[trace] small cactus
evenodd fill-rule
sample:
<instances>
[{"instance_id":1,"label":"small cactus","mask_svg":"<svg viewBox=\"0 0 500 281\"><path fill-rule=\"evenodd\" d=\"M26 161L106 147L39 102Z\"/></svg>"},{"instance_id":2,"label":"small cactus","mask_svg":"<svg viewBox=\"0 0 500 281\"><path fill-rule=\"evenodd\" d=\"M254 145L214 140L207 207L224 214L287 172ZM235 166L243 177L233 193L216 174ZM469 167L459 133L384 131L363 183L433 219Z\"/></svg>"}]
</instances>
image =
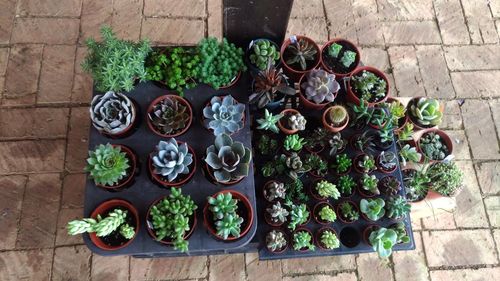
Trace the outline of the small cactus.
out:
<instances>
[{"instance_id":1,"label":"small cactus","mask_svg":"<svg viewBox=\"0 0 500 281\"><path fill-rule=\"evenodd\" d=\"M336 105L330 108L328 112L328 118L330 121L334 126L338 126L343 125L343 124L346 120L348 115L347 111L344 106Z\"/></svg>"}]
</instances>

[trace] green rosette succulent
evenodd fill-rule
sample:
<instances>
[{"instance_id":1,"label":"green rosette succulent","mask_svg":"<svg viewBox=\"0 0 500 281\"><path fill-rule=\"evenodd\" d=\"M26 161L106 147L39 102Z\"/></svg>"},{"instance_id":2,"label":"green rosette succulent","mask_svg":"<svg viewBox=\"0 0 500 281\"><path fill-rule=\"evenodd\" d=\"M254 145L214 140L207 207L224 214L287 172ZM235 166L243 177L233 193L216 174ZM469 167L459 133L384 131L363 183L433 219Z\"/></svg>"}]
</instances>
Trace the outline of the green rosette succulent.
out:
<instances>
[{"instance_id":1,"label":"green rosette succulent","mask_svg":"<svg viewBox=\"0 0 500 281\"><path fill-rule=\"evenodd\" d=\"M116 184L127 175L127 170L130 166L129 161L125 152L122 152L120 147L114 147L109 143L105 145L101 144L93 151L89 151L89 158L87 158L87 165L85 170L90 173L90 178L94 179L94 182L101 185L112 186Z\"/></svg>"},{"instance_id":2,"label":"green rosette succulent","mask_svg":"<svg viewBox=\"0 0 500 281\"><path fill-rule=\"evenodd\" d=\"M416 102L411 105L410 110L412 116L416 118L419 124L425 126L436 126L440 124L442 120L443 115L441 111L439 102L435 99L426 98L422 97L417 100Z\"/></svg>"}]
</instances>

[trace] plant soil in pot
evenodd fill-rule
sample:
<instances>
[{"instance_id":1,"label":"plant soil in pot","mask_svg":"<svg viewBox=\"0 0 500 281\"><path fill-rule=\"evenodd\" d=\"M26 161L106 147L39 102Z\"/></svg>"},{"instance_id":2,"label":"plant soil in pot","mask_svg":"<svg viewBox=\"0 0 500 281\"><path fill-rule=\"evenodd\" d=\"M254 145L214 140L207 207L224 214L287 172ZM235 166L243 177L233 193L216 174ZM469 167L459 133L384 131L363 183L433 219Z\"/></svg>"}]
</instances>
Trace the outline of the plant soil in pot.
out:
<instances>
[{"instance_id":1,"label":"plant soil in pot","mask_svg":"<svg viewBox=\"0 0 500 281\"><path fill-rule=\"evenodd\" d=\"M231 135L237 132L243 128L245 123L245 105L238 102L230 95L224 96L216 96L212 97L203 110L203 123L204 127L212 131L217 136L221 134L226 134Z\"/></svg>"},{"instance_id":2,"label":"plant soil in pot","mask_svg":"<svg viewBox=\"0 0 500 281\"><path fill-rule=\"evenodd\" d=\"M384 102L389 95L389 83L387 78L384 73L377 69L369 66L358 67L354 72L352 72L347 83L347 98L349 102L359 105L361 99L362 99L368 102L368 106L372 107L379 103Z\"/></svg>"},{"instance_id":3,"label":"plant soil in pot","mask_svg":"<svg viewBox=\"0 0 500 281\"><path fill-rule=\"evenodd\" d=\"M252 93L249 98L249 103L254 104L259 108L268 108L269 110L273 110L281 106L285 96L293 96L296 94L296 90L289 85L288 77L283 72L281 68L278 69L271 65L269 65L267 69L259 72L255 78L252 87Z\"/></svg>"},{"instance_id":4,"label":"plant soil in pot","mask_svg":"<svg viewBox=\"0 0 500 281\"><path fill-rule=\"evenodd\" d=\"M335 75L327 72L321 69L315 69L302 76L299 82L299 98L302 105L306 108L320 110L324 108L329 103L334 101L340 89L340 84L335 79Z\"/></svg>"},{"instance_id":5,"label":"plant soil in pot","mask_svg":"<svg viewBox=\"0 0 500 281\"><path fill-rule=\"evenodd\" d=\"M353 201L347 200L338 204L337 209L337 214L339 219L343 222L347 224L353 223L359 219L359 210L357 206Z\"/></svg>"},{"instance_id":6,"label":"plant soil in pot","mask_svg":"<svg viewBox=\"0 0 500 281\"><path fill-rule=\"evenodd\" d=\"M193 149L185 143L179 142L172 138L165 141L160 141L156 148L156 150L150 154L148 167L151 175L154 181L165 187L178 187L183 185L189 181L193 176L196 169L196 157Z\"/></svg>"},{"instance_id":7,"label":"plant soil in pot","mask_svg":"<svg viewBox=\"0 0 500 281\"><path fill-rule=\"evenodd\" d=\"M137 109L132 100L123 94L110 91L102 95L95 95L91 102L90 111L90 117L92 121L92 125L103 135L113 138L119 138L124 137L131 133L131 130L136 123Z\"/></svg>"},{"instance_id":8,"label":"plant soil in pot","mask_svg":"<svg viewBox=\"0 0 500 281\"><path fill-rule=\"evenodd\" d=\"M415 97L409 101L406 112L410 120L418 130L423 129L433 128L437 126L441 123L443 115L443 106L435 99L428 98L424 97Z\"/></svg>"},{"instance_id":9,"label":"plant soil in pot","mask_svg":"<svg viewBox=\"0 0 500 281\"><path fill-rule=\"evenodd\" d=\"M323 68L329 72L334 73L338 78L342 78L351 74L356 68L360 62L360 53L357 47L351 42L347 40L338 38L334 38L326 43L321 50L321 64Z\"/></svg>"},{"instance_id":10,"label":"plant soil in pot","mask_svg":"<svg viewBox=\"0 0 500 281\"><path fill-rule=\"evenodd\" d=\"M248 198L242 194L233 190L224 190L209 197L203 211L204 215L204 221L205 225L211 234L218 239L226 241L234 241L243 237L247 234L253 224L254 216L254 212Z\"/></svg>"},{"instance_id":11,"label":"plant soil in pot","mask_svg":"<svg viewBox=\"0 0 500 281\"><path fill-rule=\"evenodd\" d=\"M286 72L291 79L298 81L303 74L317 67L320 63L320 50L316 43L310 38L303 36L292 36L286 39L283 43L280 51L281 55L281 62Z\"/></svg>"},{"instance_id":12,"label":"plant soil in pot","mask_svg":"<svg viewBox=\"0 0 500 281\"><path fill-rule=\"evenodd\" d=\"M336 249L340 247L340 242L337 235L336 231L333 228L329 227L323 227L316 231L316 233L315 240L318 247L323 250L332 250Z\"/></svg>"},{"instance_id":13,"label":"plant soil in pot","mask_svg":"<svg viewBox=\"0 0 500 281\"><path fill-rule=\"evenodd\" d=\"M169 137L176 137L185 133L189 128L192 122L193 116L193 112L189 103L182 97L175 95L166 95L164 96L160 96L151 103L148 109L147 118L148 127L155 133L160 136L168 138Z\"/></svg>"},{"instance_id":14,"label":"plant soil in pot","mask_svg":"<svg viewBox=\"0 0 500 281\"><path fill-rule=\"evenodd\" d=\"M334 105L334 106L327 108L324 112L322 116L322 122L324 127L329 131L334 133L342 131L346 127L349 122L349 115L345 107L338 105Z\"/></svg>"},{"instance_id":15,"label":"plant soil in pot","mask_svg":"<svg viewBox=\"0 0 500 281\"><path fill-rule=\"evenodd\" d=\"M277 203L270 204L266 209L266 211L264 215L266 223L272 226L273 226L277 227L282 225L287 221L287 217L289 214L288 210L283 206L282 207L281 202L275 202Z\"/></svg>"},{"instance_id":16,"label":"plant soil in pot","mask_svg":"<svg viewBox=\"0 0 500 281\"><path fill-rule=\"evenodd\" d=\"M280 253L284 252L288 247L289 242L287 236L285 232L279 229L274 229L272 230L266 234L266 247L269 251L277 254Z\"/></svg>"},{"instance_id":17,"label":"plant soil in pot","mask_svg":"<svg viewBox=\"0 0 500 281\"><path fill-rule=\"evenodd\" d=\"M274 66L279 63L280 53L277 44L270 40L261 38L263 39L256 39L251 41L246 52L247 64L251 71L252 75L254 75L260 71L266 70L269 64Z\"/></svg>"},{"instance_id":18,"label":"plant soil in pot","mask_svg":"<svg viewBox=\"0 0 500 281\"><path fill-rule=\"evenodd\" d=\"M309 251L313 251L315 250L314 241L312 233L309 229L303 228L298 228L297 230L293 232L292 237L293 250L303 252Z\"/></svg>"},{"instance_id":19,"label":"plant soil in pot","mask_svg":"<svg viewBox=\"0 0 500 281\"><path fill-rule=\"evenodd\" d=\"M399 181L396 177L392 176L389 175L384 177L379 181L379 185L380 189L384 194L389 195L396 195L401 189L401 185Z\"/></svg>"},{"instance_id":20,"label":"plant soil in pot","mask_svg":"<svg viewBox=\"0 0 500 281\"><path fill-rule=\"evenodd\" d=\"M181 188L173 188L170 195L156 200L150 207L147 214L147 225L148 233L157 241L161 243L174 246L174 249L183 252L187 252L188 250L189 242L187 241L192 234L196 226L196 211L197 207L189 195L182 195Z\"/></svg>"},{"instance_id":21,"label":"plant soil in pot","mask_svg":"<svg viewBox=\"0 0 500 281\"><path fill-rule=\"evenodd\" d=\"M337 218L337 216L335 212L334 207L327 202L320 202L315 205L315 206L313 210L313 216L316 222L323 225L329 224L334 222Z\"/></svg>"},{"instance_id":22,"label":"plant soil in pot","mask_svg":"<svg viewBox=\"0 0 500 281\"><path fill-rule=\"evenodd\" d=\"M286 193L286 189L284 183L273 180L271 180L264 184L263 191L263 195L265 200L269 202L274 202L278 200L285 200Z\"/></svg>"},{"instance_id":23,"label":"plant soil in pot","mask_svg":"<svg viewBox=\"0 0 500 281\"><path fill-rule=\"evenodd\" d=\"M137 164L137 159L134 152L129 148L123 145L113 145L109 144L97 146L95 150L89 152L89 156L85 170L89 173L89 177L94 180L95 185L110 191L118 191L131 185L135 176Z\"/></svg>"},{"instance_id":24,"label":"plant soil in pot","mask_svg":"<svg viewBox=\"0 0 500 281\"><path fill-rule=\"evenodd\" d=\"M298 133L296 132L301 131L305 130L307 121L304 116L301 115L300 112L294 109L286 109L281 112L282 117L278 122L278 126L283 133L287 135Z\"/></svg>"},{"instance_id":25,"label":"plant soil in pot","mask_svg":"<svg viewBox=\"0 0 500 281\"><path fill-rule=\"evenodd\" d=\"M118 199L113 199L104 202L97 207L92 213L90 217L80 220L74 220L68 223L67 227L69 235L75 235L89 232L91 240L98 248L111 251L120 249L129 245L135 238L139 230L140 223L138 213L135 207L126 201Z\"/></svg>"}]
</instances>

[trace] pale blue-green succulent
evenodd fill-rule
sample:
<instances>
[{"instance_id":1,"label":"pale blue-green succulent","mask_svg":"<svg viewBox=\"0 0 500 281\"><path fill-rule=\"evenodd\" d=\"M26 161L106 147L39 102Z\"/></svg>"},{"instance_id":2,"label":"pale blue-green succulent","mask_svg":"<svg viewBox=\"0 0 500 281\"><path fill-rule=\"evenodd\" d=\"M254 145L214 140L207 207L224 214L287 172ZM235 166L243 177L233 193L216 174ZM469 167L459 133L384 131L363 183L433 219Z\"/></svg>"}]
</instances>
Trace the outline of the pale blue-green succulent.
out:
<instances>
[{"instance_id":1,"label":"pale blue-green succulent","mask_svg":"<svg viewBox=\"0 0 500 281\"><path fill-rule=\"evenodd\" d=\"M215 96L211 99L210 104L203 109L204 123L205 127L213 130L215 135L217 136L224 133L230 135L244 127L244 117L245 105L237 102L230 94L224 97Z\"/></svg>"},{"instance_id":2,"label":"pale blue-green succulent","mask_svg":"<svg viewBox=\"0 0 500 281\"><path fill-rule=\"evenodd\" d=\"M174 138L171 138L166 141L160 141L152 158L154 169L154 173L166 178L169 182L173 182L181 174L189 174L189 167L193 162L193 155L188 151L188 147L186 143L179 145Z\"/></svg>"}]
</instances>

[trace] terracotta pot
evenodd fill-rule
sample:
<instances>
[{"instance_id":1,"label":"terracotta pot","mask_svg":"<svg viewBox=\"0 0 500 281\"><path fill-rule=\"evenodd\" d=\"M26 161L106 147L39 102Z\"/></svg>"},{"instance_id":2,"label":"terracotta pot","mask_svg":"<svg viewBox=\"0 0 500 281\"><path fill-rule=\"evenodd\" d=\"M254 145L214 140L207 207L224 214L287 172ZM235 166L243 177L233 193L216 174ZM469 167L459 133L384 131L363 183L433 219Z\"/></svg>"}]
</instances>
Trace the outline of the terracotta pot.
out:
<instances>
[{"instance_id":1,"label":"terracotta pot","mask_svg":"<svg viewBox=\"0 0 500 281\"><path fill-rule=\"evenodd\" d=\"M278 126L281 131L285 134L288 135L297 133L300 130L293 130L288 128L288 125L283 124L284 120L287 115L290 115L300 113L298 110L289 108L291 109L284 109L281 113L284 117L279 120L278 122Z\"/></svg>"},{"instance_id":2,"label":"terracotta pot","mask_svg":"<svg viewBox=\"0 0 500 281\"><path fill-rule=\"evenodd\" d=\"M157 98L149 105L146 116L147 124L150 130L154 132L156 134L160 136L165 138L176 137L181 135L185 133L190 127L192 123L193 117L193 113L192 108L188 101L181 97L176 95L165 95ZM154 106L164 100L169 98L169 99L176 99L179 103L187 107L188 113L190 116L190 118L185 128L184 128L177 132L173 134L163 134L156 129L149 117L149 114L152 113L153 109Z\"/></svg>"},{"instance_id":3,"label":"terracotta pot","mask_svg":"<svg viewBox=\"0 0 500 281\"><path fill-rule=\"evenodd\" d=\"M324 202L319 202L314 206L313 211L313 216L315 221L320 224L325 225L333 223L334 222L323 221L319 215L319 213L321 210L320 208L324 206L329 206L335 213L335 208L329 203L326 201L322 201Z\"/></svg>"},{"instance_id":4,"label":"terracotta pot","mask_svg":"<svg viewBox=\"0 0 500 281\"><path fill-rule=\"evenodd\" d=\"M102 203L91 213L90 217L97 220L97 215L101 215L105 214L109 210L114 209L120 207L124 208L128 210L128 215L130 215L134 218L136 223L134 236L125 243L121 245L117 246L111 246L104 243L95 233L89 233L90 239L99 249L111 251L121 249L128 246L134 240L137 235L140 226L140 222L138 212L136 208L131 204L125 200L117 199L112 199Z\"/></svg>"},{"instance_id":5,"label":"terracotta pot","mask_svg":"<svg viewBox=\"0 0 500 281\"><path fill-rule=\"evenodd\" d=\"M376 196L377 196L377 195L368 191L363 189L361 183L362 182L359 182L357 188L358 186L358 191L362 198L372 198Z\"/></svg>"},{"instance_id":6,"label":"terracotta pot","mask_svg":"<svg viewBox=\"0 0 500 281\"><path fill-rule=\"evenodd\" d=\"M152 220L151 213L152 207L156 205L162 200L166 198L168 198L168 196L164 196L154 201L150 206L148 210L146 218L148 223L147 224L147 229L150 236L156 241L163 244L168 245L172 245L175 243L167 237L166 237L162 240L157 240L157 237L154 230L150 225L152 226ZM194 210L193 215L189 217L190 221L190 230L186 232L183 238L184 240L188 240L191 236L192 235L197 224L197 219L196 210Z\"/></svg>"},{"instance_id":7,"label":"terracotta pot","mask_svg":"<svg viewBox=\"0 0 500 281\"><path fill-rule=\"evenodd\" d=\"M416 141L416 147L418 152L422 154L421 163L423 163L426 159L430 163L442 162L442 160L437 160L429 159L423 152L421 148L420 141L423 136L429 133L433 132L439 135L446 146L447 146L448 150L448 155L452 155L453 153L453 143L451 139L444 131L438 129L434 129L430 128L432 129L426 129L422 131L420 135Z\"/></svg>"},{"instance_id":8,"label":"terracotta pot","mask_svg":"<svg viewBox=\"0 0 500 281\"><path fill-rule=\"evenodd\" d=\"M309 233L311 237L311 244L315 245L314 236L313 234L309 229L301 227L303 228L297 228L292 234L292 245L293 243L293 238L294 234L300 232L304 231ZM303 248L298 251L300 252L306 252L310 250L307 248Z\"/></svg>"},{"instance_id":9,"label":"terracotta pot","mask_svg":"<svg viewBox=\"0 0 500 281\"><path fill-rule=\"evenodd\" d=\"M139 122L139 118L137 118L138 114L138 106L137 106L135 101L129 97L128 98L130 99L131 103L131 110L133 113L133 119L129 126L119 133L115 134L111 134L97 129L98 132L103 135L109 138L113 139L117 139L126 137L132 134L133 132L133 128L135 128Z\"/></svg>"},{"instance_id":10,"label":"terracotta pot","mask_svg":"<svg viewBox=\"0 0 500 281\"><path fill-rule=\"evenodd\" d=\"M334 74L338 80L340 80L345 77L350 76L356 69L358 67L361 60L361 55L359 50L355 44L345 39L337 38L333 38L322 46L321 50L320 61L322 68L329 72ZM343 45L349 45L353 48L357 55L356 54L356 59L354 63L355 67L353 67L351 71L346 73L338 73L334 72L332 68L325 62L323 58L323 54L327 51L328 47L334 43L337 43Z\"/></svg>"},{"instance_id":11,"label":"terracotta pot","mask_svg":"<svg viewBox=\"0 0 500 281\"><path fill-rule=\"evenodd\" d=\"M358 105L360 104L360 100L358 96L353 92L351 85L351 79L359 73L364 70L371 72L375 74L386 81L387 88L387 92L385 97L382 99L376 102L371 102L373 103L368 102L368 106L371 107L375 106L377 104L384 102L389 96L390 86L389 82L387 78L383 72L373 67L367 66L361 66L363 67L359 67L354 71L352 72L347 81L347 100L352 103Z\"/></svg>"},{"instance_id":12,"label":"terracotta pot","mask_svg":"<svg viewBox=\"0 0 500 281\"><path fill-rule=\"evenodd\" d=\"M230 186L236 184L240 182L245 178L243 177L242 177L238 179L227 182L218 182L214 176L212 168L205 162L205 170L209 177L209 180L213 183L217 185Z\"/></svg>"},{"instance_id":13,"label":"terracotta pot","mask_svg":"<svg viewBox=\"0 0 500 281\"><path fill-rule=\"evenodd\" d=\"M274 230L279 232L283 234L285 238L287 243L286 244L282 249L279 249L275 251L273 251L266 247L266 249L270 252L275 254L279 254L285 252L289 246L290 242L288 235L282 230L278 228L273 228L268 232L270 232Z\"/></svg>"},{"instance_id":14,"label":"terracotta pot","mask_svg":"<svg viewBox=\"0 0 500 281\"><path fill-rule=\"evenodd\" d=\"M131 185L135 176L137 169L137 158L134 152L128 147L124 145L114 144L111 146L116 147L120 147L121 151L125 152L129 161L130 167L128 170L129 171L127 177L119 181L116 185L111 186L99 184L95 185L99 187L109 191L118 191L123 189Z\"/></svg>"},{"instance_id":15,"label":"terracotta pot","mask_svg":"<svg viewBox=\"0 0 500 281\"><path fill-rule=\"evenodd\" d=\"M340 205L345 202L347 202L351 204L354 208L355 209L360 213L359 209L357 205L357 204L350 200L346 200L339 202L336 208L336 211L338 215L338 219L344 223L346 224L350 224L356 221L348 221L342 217L344 216L340 210Z\"/></svg>"},{"instance_id":16,"label":"terracotta pot","mask_svg":"<svg viewBox=\"0 0 500 281\"><path fill-rule=\"evenodd\" d=\"M283 43L280 50L280 62L282 63L284 71L288 77L297 82L303 74L315 68L317 68L320 63L321 50L314 40L304 36L296 35L297 40L304 39L314 46L317 51L315 61L305 70L301 70L295 69L290 66L286 64L284 56L285 51L287 47L291 42L290 38L287 38Z\"/></svg>"},{"instance_id":17,"label":"terracotta pot","mask_svg":"<svg viewBox=\"0 0 500 281\"><path fill-rule=\"evenodd\" d=\"M188 150L193 156L193 162L190 167L190 171L188 175L186 175L180 174L181 178L179 178L174 182L170 182L166 180L160 175L154 173L154 168L152 158L152 157L154 153L153 151L149 156L148 161L148 169L151 176L154 181L161 185L165 187L180 187L185 184L193 177L197 167L197 160L196 155L193 149L188 145ZM184 143L185 142L177 141L178 145L180 145Z\"/></svg>"},{"instance_id":18,"label":"terracotta pot","mask_svg":"<svg viewBox=\"0 0 500 281\"><path fill-rule=\"evenodd\" d=\"M394 172L397 168L398 167L398 163L395 165L393 169L389 170L385 170L380 164L380 154L376 157L376 161L375 161L377 168L377 170L385 174L390 174Z\"/></svg>"},{"instance_id":19,"label":"terracotta pot","mask_svg":"<svg viewBox=\"0 0 500 281\"><path fill-rule=\"evenodd\" d=\"M336 127L330 124L327 120L328 111L333 107L329 107L323 112L322 117L322 123L325 129L326 129L329 131L334 133L342 131L344 129L345 129L349 122L349 116L347 113L345 124L339 127Z\"/></svg>"},{"instance_id":20,"label":"terracotta pot","mask_svg":"<svg viewBox=\"0 0 500 281\"><path fill-rule=\"evenodd\" d=\"M406 109L406 115L408 119L408 121L412 123L414 126L414 131L416 131L428 129L434 129L438 127L436 126L426 126L419 124L419 123L415 117L411 114L411 105L412 105L417 102L420 98L426 98L423 96L419 96L411 99L408 103ZM443 112L444 110L444 105L440 103L440 111Z\"/></svg>"},{"instance_id":21,"label":"terracotta pot","mask_svg":"<svg viewBox=\"0 0 500 281\"><path fill-rule=\"evenodd\" d=\"M233 87L239 80L241 76L241 72L240 70L237 74L228 85L219 87L219 89L227 89Z\"/></svg>"},{"instance_id":22,"label":"terracotta pot","mask_svg":"<svg viewBox=\"0 0 500 281\"><path fill-rule=\"evenodd\" d=\"M304 73L301 77L298 84L299 90L299 98L300 102L304 107L305 108L313 110L321 110L331 102L328 102L328 101L318 104L314 102L307 99L303 88L302 89L302 84L306 82L308 73ZM338 94L338 91L334 93L334 98L336 98Z\"/></svg>"},{"instance_id":23,"label":"terracotta pot","mask_svg":"<svg viewBox=\"0 0 500 281\"><path fill-rule=\"evenodd\" d=\"M372 245L369 240L369 237L372 231L376 231L376 230L380 229L380 226L371 224L372 225L368 225L363 231L363 239L366 244L370 246L372 246Z\"/></svg>"},{"instance_id":24,"label":"terracotta pot","mask_svg":"<svg viewBox=\"0 0 500 281\"><path fill-rule=\"evenodd\" d=\"M200 113L201 115L200 121L203 128L213 133L214 130L206 127L204 123L206 119L203 114L203 108ZM228 135L230 135L231 136L237 133L243 129L245 125L246 119L246 109L243 113L242 121L243 123L243 127L236 131ZM211 106L211 102L212 96L205 105L205 107L207 107ZM219 95L221 96L217 96L221 101L226 95ZM237 104L241 103L239 102L233 97L233 98L236 102L236 104Z\"/></svg>"},{"instance_id":25,"label":"terracotta pot","mask_svg":"<svg viewBox=\"0 0 500 281\"><path fill-rule=\"evenodd\" d=\"M327 249L321 241L321 237L323 233L324 232L328 230L329 231L333 232L337 237L337 238L339 237L337 233L332 227L324 226L320 228L320 229L316 231L315 236L315 240L316 244L320 249L325 250L329 250L331 251L336 249Z\"/></svg>"},{"instance_id":26,"label":"terracotta pot","mask_svg":"<svg viewBox=\"0 0 500 281\"><path fill-rule=\"evenodd\" d=\"M252 206L250 202L246 196L236 191L232 190L223 190L211 196L215 198L218 194L231 193L233 198L233 199L237 199L245 206L247 213L245 214L239 214L244 220L243 225L242 223L243 228L241 229L240 236L238 237L229 236L225 241L234 241L239 239L245 236L249 231L253 223L254 217L254 212ZM203 210L204 218L204 226L208 229L209 233L218 239L223 240L223 237L219 236L216 231L212 221L209 220L209 211L210 213L209 206L208 201L207 201Z\"/></svg>"}]
</instances>

